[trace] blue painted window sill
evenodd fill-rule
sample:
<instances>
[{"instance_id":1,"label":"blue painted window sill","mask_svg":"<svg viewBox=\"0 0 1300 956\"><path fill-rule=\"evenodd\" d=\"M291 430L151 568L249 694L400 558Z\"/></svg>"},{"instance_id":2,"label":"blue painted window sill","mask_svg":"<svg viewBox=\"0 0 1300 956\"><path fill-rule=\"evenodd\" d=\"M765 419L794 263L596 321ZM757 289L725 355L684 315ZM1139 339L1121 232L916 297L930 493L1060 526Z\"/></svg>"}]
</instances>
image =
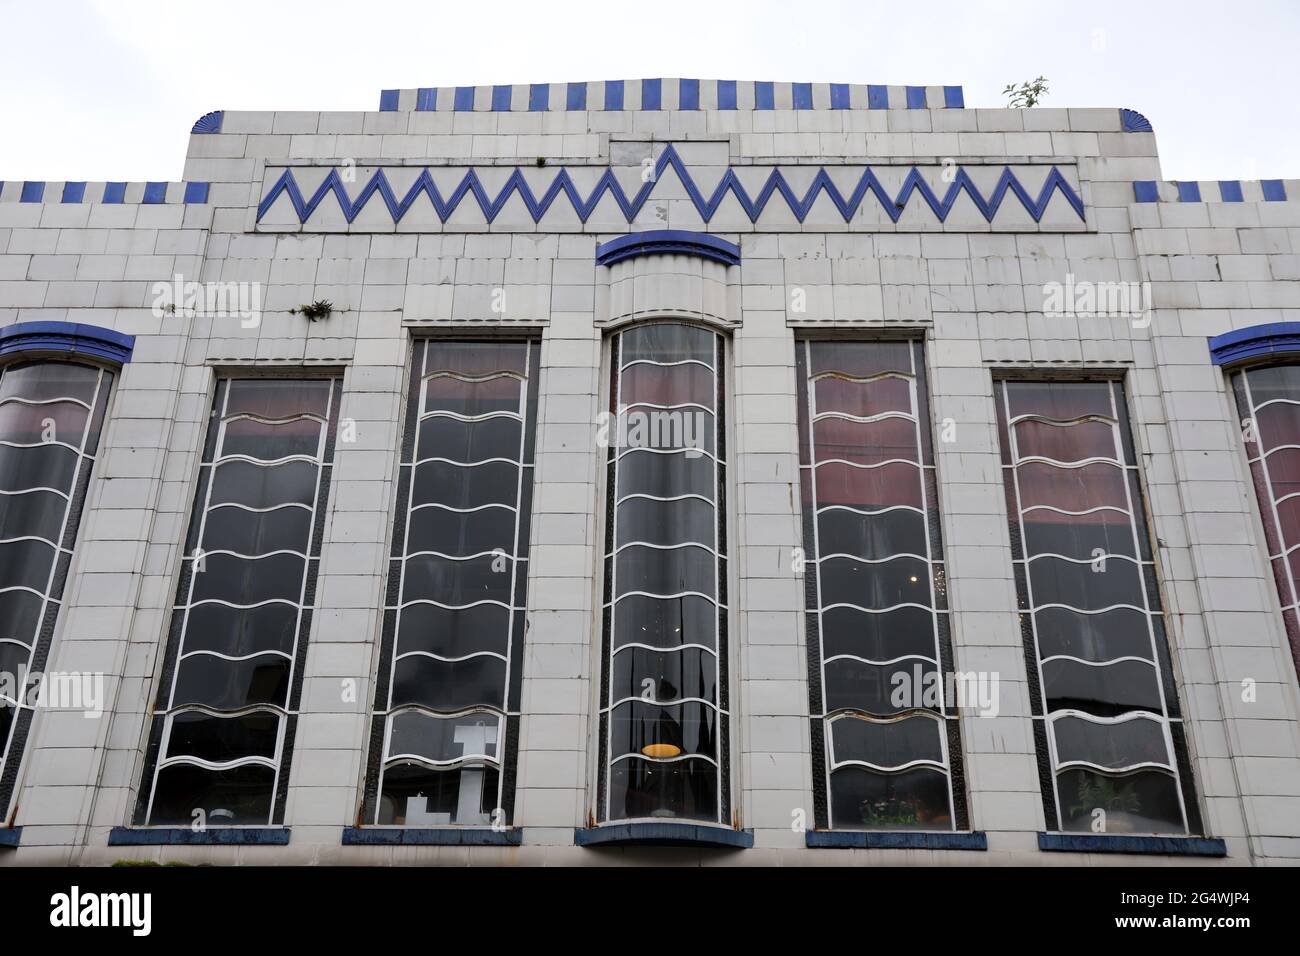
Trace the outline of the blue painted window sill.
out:
<instances>
[{"instance_id":1,"label":"blue painted window sill","mask_svg":"<svg viewBox=\"0 0 1300 956\"><path fill-rule=\"evenodd\" d=\"M575 845L580 846L692 846L746 849L753 847L753 833L749 830L735 830L714 826L675 822L640 822L575 829Z\"/></svg>"},{"instance_id":2,"label":"blue painted window sill","mask_svg":"<svg viewBox=\"0 0 1300 956\"><path fill-rule=\"evenodd\" d=\"M501 831L477 828L445 828L345 827L342 834L342 845L401 846L517 846L521 844L521 831L514 829Z\"/></svg>"},{"instance_id":3,"label":"blue painted window sill","mask_svg":"<svg viewBox=\"0 0 1300 956\"><path fill-rule=\"evenodd\" d=\"M20 843L22 831L22 827L11 827L7 828L0 828L0 849L7 848L17 848Z\"/></svg>"},{"instance_id":4,"label":"blue painted window sill","mask_svg":"<svg viewBox=\"0 0 1300 956\"><path fill-rule=\"evenodd\" d=\"M806 836L806 847L813 848L855 849L920 849L943 850L987 850L987 838L984 832L921 832L899 831L807 831Z\"/></svg>"},{"instance_id":5,"label":"blue painted window sill","mask_svg":"<svg viewBox=\"0 0 1300 956\"><path fill-rule=\"evenodd\" d=\"M145 828L113 827L108 840L108 846L153 846L166 845L189 846L224 845L289 845L290 828L285 827L213 827L199 832L187 827L169 828Z\"/></svg>"},{"instance_id":6,"label":"blue painted window sill","mask_svg":"<svg viewBox=\"0 0 1300 956\"><path fill-rule=\"evenodd\" d=\"M1044 851L1173 855L1227 857L1226 843L1220 838L1135 836L1109 834L1082 834L1038 833L1039 849Z\"/></svg>"}]
</instances>

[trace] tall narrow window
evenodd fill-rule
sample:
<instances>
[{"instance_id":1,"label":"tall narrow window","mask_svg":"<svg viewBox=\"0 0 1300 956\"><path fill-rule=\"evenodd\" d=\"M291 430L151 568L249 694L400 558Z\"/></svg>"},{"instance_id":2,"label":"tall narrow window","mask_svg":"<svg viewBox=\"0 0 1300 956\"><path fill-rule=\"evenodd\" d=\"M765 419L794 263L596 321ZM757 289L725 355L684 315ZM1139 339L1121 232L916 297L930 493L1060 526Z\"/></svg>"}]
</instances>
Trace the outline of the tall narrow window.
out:
<instances>
[{"instance_id":1,"label":"tall narrow window","mask_svg":"<svg viewBox=\"0 0 1300 956\"><path fill-rule=\"evenodd\" d=\"M598 818L603 821L670 818L726 824L730 822L729 738L727 680L727 608L724 339L710 330L677 323L661 323L633 328L613 337L608 441L599 756Z\"/></svg>"},{"instance_id":2,"label":"tall narrow window","mask_svg":"<svg viewBox=\"0 0 1300 956\"><path fill-rule=\"evenodd\" d=\"M1300 672L1300 624L1297 619L1300 590L1300 365L1280 365L1239 371L1233 376L1232 383L1275 582L1279 595L1285 629L1296 666Z\"/></svg>"},{"instance_id":3,"label":"tall narrow window","mask_svg":"<svg viewBox=\"0 0 1300 956\"><path fill-rule=\"evenodd\" d=\"M423 340L416 342L407 411L363 819L372 824L403 826L508 826L512 818L520 704L538 378L539 342Z\"/></svg>"},{"instance_id":4,"label":"tall narrow window","mask_svg":"<svg viewBox=\"0 0 1300 956\"><path fill-rule=\"evenodd\" d=\"M1156 573L1123 387L1118 381L1001 381L996 392L1003 469L1045 813L1048 829L1113 833L1187 833L1201 830L1166 638Z\"/></svg>"},{"instance_id":5,"label":"tall narrow window","mask_svg":"<svg viewBox=\"0 0 1300 956\"><path fill-rule=\"evenodd\" d=\"M324 378L220 378L216 387L150 739L146 773L136 813L137 823L149 825L270 825L282 821L310 625L333 456L341 380Z\"/></svg>"},{"instance_id":6,"label":"tall narrow window","mask_svg":"<svg viewBox=\"0 0 1300 956\"><path fill-rule=\"evenodd\" d=\"M33 713L29 677L44 670L61 602L113 377L107 370L72 363L51 361L13 365L0 369L0 678L0 722L0 821L12 795Z\"/></svg>"},{"instance_id":7,"label":"tall narrow window","mask_svg":"<svg viewBox=\"0 0 1300 956\"><path fill-rule=\"evenodd\" d=\"M802 341L797 345L801 482L806 565L805 589L816 825L819 829L880 830L893 829L948 830L967 828L956 701L950 699L947 678L953 671L943 556L922 347L920 341Z\"/></svg>"}]
</instances>

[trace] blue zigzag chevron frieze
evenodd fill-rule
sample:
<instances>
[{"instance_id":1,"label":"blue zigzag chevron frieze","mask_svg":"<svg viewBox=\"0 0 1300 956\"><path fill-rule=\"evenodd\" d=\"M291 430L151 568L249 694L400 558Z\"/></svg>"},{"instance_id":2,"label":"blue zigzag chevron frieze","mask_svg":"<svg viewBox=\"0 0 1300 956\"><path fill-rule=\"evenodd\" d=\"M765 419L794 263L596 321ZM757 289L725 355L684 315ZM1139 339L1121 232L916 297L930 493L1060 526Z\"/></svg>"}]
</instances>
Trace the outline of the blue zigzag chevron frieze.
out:
<instances>
[{"instance_id":1,"label":"blue zigzag chevron frieze","mask_svg":"<svg viewBox=\"0 0 1300 956\"><path fill-rule=\"evenodd\" d=\"M667 145L654 165L655 174L629 198L611 168L605 170L588 197L583 196L565 168L561 170L539 197L528 184L520 167L516 167L496 196L491 196L474 169L469 169L456 187L444 198L426 167L401 199L397 196L383 170L377 170L352 199L336 169L331 171L308 199L304 196L291 169L285 169L258 204L257 218L259 223L283 193L287 196L300 223L304 223L331 193L350 224L377 193L395 221L400 223L422 194L427 196L440 221L445 223L467 197L472 196L489 224L497 217L513 195L518 195L536 224L561 195L565 195L582 222L586 222L607 192L630 224L649 199L659 179L670 168L676 173L695 209L707 224L730 192L751 222L756 222L773 196L780 196L801 224L823 193L848 224L870 192L893 223L898 221L916 193L942 223L963 191L969 197L985 220L991 223L1009 192L1038 223L1058 190L1082 221L1086 218L1082 198L1054 165L1036 196L1031 196L1010 167L1005 167L989 196L985 197L964 168L958 168L943 197L936 194L915 165L911 167L897 196L891 196L870 167L866 167L847 197L835 184L825 167L820 167L806 192L800 197L779 168L773 169L762 186L752 198L733 168L728 168L709 197L704 196L672 145Z\"/></svg>"}]
</instances>

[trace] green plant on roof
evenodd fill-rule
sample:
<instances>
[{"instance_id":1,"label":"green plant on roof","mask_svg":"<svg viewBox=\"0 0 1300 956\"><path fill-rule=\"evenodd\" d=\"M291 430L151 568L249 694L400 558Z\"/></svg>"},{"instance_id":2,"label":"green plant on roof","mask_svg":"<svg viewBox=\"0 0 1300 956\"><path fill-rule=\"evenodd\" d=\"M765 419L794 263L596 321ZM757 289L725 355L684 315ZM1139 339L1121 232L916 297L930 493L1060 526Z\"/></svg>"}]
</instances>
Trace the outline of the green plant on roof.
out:
<instances>
[{"instance_id":1,"label":"green plant on roof","mask_svg":"<svg viewBox=\"0 0 1300 956\"><path fill-rule=\"evenodd\" d=\"M1030 108L1038 104L1048 91L1048 81L1041 75L1034 80L1022 83L1017 88L1016 84L1008 84L1003 91L1003 95L1008 97L1008 107L1013 108Z\"/></svg>"}]
</instances>

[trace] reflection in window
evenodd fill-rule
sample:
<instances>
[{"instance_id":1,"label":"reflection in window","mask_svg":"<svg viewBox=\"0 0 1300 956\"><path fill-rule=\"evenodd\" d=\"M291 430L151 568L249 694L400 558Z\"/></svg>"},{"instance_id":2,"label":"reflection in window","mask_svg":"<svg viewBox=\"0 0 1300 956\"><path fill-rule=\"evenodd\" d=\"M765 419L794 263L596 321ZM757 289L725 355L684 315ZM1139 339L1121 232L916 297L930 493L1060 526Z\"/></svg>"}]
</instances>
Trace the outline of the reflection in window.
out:
<instances>
[{"instance_id":1,"label":"reflection in window","mask_svg":"<svg viewBox=\"0 0 1300 956\"><path fill-rule=\"evenodd\" d=\"M1233 376L1232 383L1273 574L1280 600L1285 630L1296 667L1300 672L1300 598L1300 490L1300 365L1280 365L1240 371Z\"/></svg>"},{"instance_id":2,"label":"reflection in window","mask_svg":"<svg viewBox=\"0 0 1300 956\"><path fill-rule=\"evenodd\" d=\"M402 826L508 825L513 813L513 778L519 719L539 357L538 342L429 340L416 342L405 431L363 819L370 824Z\"/></svg>"},{"instance_id":3,"label":"reflection in window","mask_svg":"<svg viewBox=\"0 0 1300 956\"><path fill-rule=\"evenodd\" d=\"M0 817L4 813L13 789L33 714L28 677L44 670L62 597L113 376L107 370L66 362L37 362L0 368Z\"/></svg>"},{"instance_id":4,"label":"reflection in window","mask_svg":"<svg viewBox=\"0 0 1300 956\"><path fill-rule=\"evenodd\" d=\"M1201 827L1165 636L1157 580L1123 389L1119 381L1051 382L1001 381L996 392L1002 461L1045 813L1049 830L1113 833L1196 833Z\"/></svg>"},{"instance_id":5,"label":"reflection in window","mask_svg":"<svg viewBox=\"0 0 1300 956\"><path fill-rule=\"evenodd\" d=\"M268 825L282 821L316 580L334 448L340 389L340 379L221 378L217 382L160 688L150 738L147 769L136 813L137 823L149 825Z\"/></svg>"},{"instance_id":6,"label":"reflection in window","mask_svg":"<svg viewBox=\"0 0 1300 956\"><path fill-rule=\"evenodd\" d=\"M624 331L612 338L605 558L597 816L602 821L667 818L715 823L730 823L729 739L727 687L727 652L724 339L711 331L678 323L658 323Z\"/></svg>"},{"instance_id":7,"label":"reflection in window","mask_svg":"<svg viewBox=\"0 0 1300 956\"><path fill-rule=\"evenodd\" d=\"M805 549L811 731L815 782L815 822L818 829L967 829L956 702L948 699L943 676L952 669L943 557L921 342L806 341L797 344L801 481Z\"/></svg>"}]
</instances>

